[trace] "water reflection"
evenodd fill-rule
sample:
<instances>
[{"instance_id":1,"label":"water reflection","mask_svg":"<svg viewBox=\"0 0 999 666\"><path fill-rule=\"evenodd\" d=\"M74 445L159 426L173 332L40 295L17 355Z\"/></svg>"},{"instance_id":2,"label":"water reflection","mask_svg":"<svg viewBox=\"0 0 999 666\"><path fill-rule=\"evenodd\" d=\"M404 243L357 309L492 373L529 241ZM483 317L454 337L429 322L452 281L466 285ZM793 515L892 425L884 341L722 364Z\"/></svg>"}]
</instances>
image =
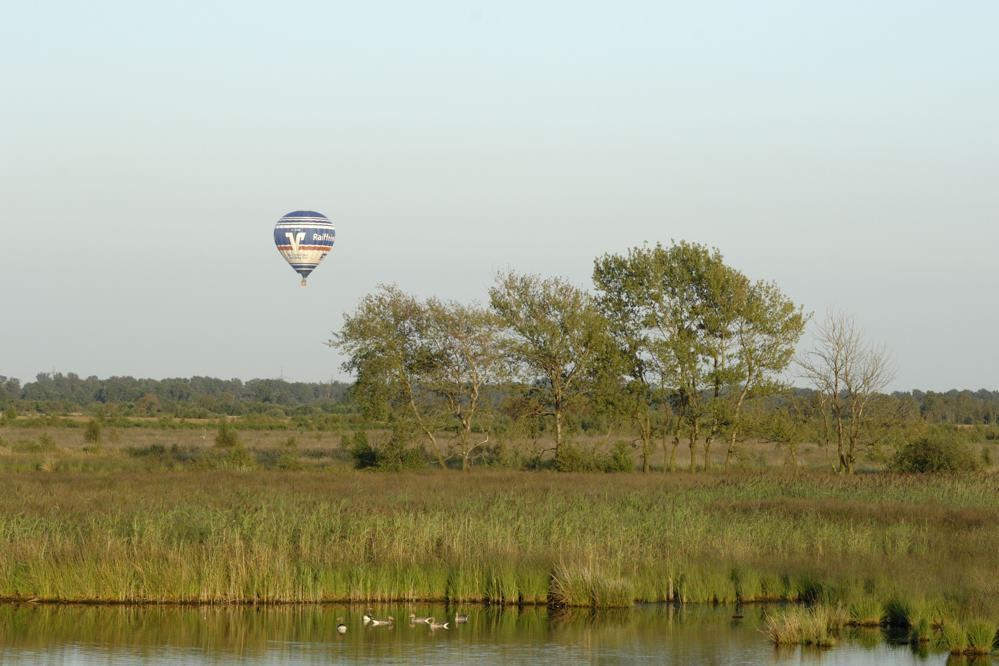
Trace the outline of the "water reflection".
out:
<instances>
[{"instance_id":1,"label":"water reflection","mask_svg":"<svg viewBox=\"0 0 999 666\"><path fill-rule=\"evenodd\" d=\"M270 663L316 664L320 663L461 664L691 664L724 665L772 663L795 664L949 664L945 655L929 652L920 655L903 646L887 644L878 632L857 633L835 650L774 650L762 633L764 608L748 607L735 619L732 608L643 606L617 611L549 610L542 608L450 607L430 605L374 606L371 610L376 617L394 616L394 626L365 627L361 619L367 607L338 605L242 607L218 606L187 607L63 606L0 605L0 659L1 663L86 664L167 663L181 664ZM450 628L434 631L425 624L410 625L409 614L450 619ZM454 624L456 610L470 615L467 624ZM340 617L348 626L347 634L339 635L335 629Z\"/></svg>"}]
</instances>

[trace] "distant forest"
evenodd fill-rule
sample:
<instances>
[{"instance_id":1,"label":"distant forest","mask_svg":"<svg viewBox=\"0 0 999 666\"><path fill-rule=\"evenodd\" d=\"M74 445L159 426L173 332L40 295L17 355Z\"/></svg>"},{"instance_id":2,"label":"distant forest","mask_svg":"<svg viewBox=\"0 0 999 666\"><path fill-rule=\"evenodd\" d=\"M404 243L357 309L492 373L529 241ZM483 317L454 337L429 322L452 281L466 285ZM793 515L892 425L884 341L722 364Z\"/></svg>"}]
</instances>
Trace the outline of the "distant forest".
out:
<instances>
[{"instance_id":1,"label":"distant forest","mask_svg":"<svg viewBox=\"0 0 999 666\"><path fill-rule=\"evenodd\" d=\"M31 412L47 414L75 411L101 411L106 407L115 407L121 416L155 416L166 415L190 418L268 413L277 416L290 414L301 408L318 408L324 411L342 411L350 402L350 384L339 382L316 383L292 382L276 379L255 379L247 381L206 377L154 379L136 378L128 376L100 379L94 376L83 378L74 373L39 373L34 380L21 385L19 380L0 376L0 404L6 406L12 404L22 413Z\"/></svg>"},{"instance_id":2,"label":"distant forest","mask_svg":"<svg viewBox=\"0 0 999 666\"><path fill-rule=\"evenodd\" d=\"M203 418L257 414L292 415L308 411L339 413L360 412L352 399L352 385L345 382L292 382L279 379L223 379L208 377L149 379L126 376L101 379L94 376L83 378L72 372L65 373L39 373L35 379L22 385L18 379L0 375L0 407L13 405L19 413L47 414L103 411L105 407L113 407L120 416L171 416L183 418ZM969 390L893 392L889 395L896 400L914 405L926 423L965 425L991 425L999 422L999 391L982 389L974 391ZM793 394L806 398L814 392L810 389L797 388ZM495 387L495 396L514 392Z\"/></svg>"}]
</instances>

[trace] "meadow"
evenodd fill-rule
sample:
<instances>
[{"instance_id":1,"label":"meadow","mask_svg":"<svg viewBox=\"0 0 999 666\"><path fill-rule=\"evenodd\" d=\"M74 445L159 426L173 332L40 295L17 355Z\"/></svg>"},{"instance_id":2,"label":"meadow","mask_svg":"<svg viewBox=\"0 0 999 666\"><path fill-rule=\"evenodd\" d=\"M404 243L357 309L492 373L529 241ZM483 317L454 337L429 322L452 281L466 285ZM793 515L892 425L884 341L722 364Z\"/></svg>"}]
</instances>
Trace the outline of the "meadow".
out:
<instances>
[{"instance_id":1,"label":"meadow","mask_svg":"<svg viewBox=\"0 0 999 666\"><path fill-rule=\"evenodd\" d=\"M830 624L921 626L941 636L971 626L981 635L999 626L999 475L989 472L946 475L901 475L882 472L844 476L829 473L818 453L792 472L772 446L756 444L758 467L729 472L585 474L506 470L377 472L352 469L335 433L241 432L245 444L223 449L212 445L213 430L190 428L170 432L151 429L128 431L112 443L85 447L78 428L47 431L4 429L0 465L0 597L9 600L142 603L439 602L612 608L641 602L704 603L802 602L826 611ZM803 618L778 610L773 617L774 642L805 641L800 629L786 627Z\"/></svg>"}]
</instances>

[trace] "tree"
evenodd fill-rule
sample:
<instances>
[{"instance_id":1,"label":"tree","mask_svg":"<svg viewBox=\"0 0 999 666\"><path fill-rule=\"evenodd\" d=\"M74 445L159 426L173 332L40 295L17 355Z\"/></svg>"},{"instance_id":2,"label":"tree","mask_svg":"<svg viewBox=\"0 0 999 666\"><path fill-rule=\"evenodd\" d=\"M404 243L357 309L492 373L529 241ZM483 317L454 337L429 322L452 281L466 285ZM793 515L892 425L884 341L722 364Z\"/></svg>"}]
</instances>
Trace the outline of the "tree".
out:
<instances>
[{"instance_id":1,"label":"tree","mask_svg":"<svg viewBox=\"0 0 999 666\"><path fill-rule=\"evenodd\" d=\"M804 332L808 316L778 289L773 282L757 282L750 287L742 303L735 325L736 353L737 362L729 441L725 462L727 469L735 452L741 425L742 408L747 397L761 397L780 390L779 377L791 363L797 345ZM784 427L781 431L793 433L794 429Z\"/></svg>"},{"instance_id":2,"label":"tree","mask_svg":"<svg viewBox=\"0 0 999 666\"><path fill-rule=\"evenodd\" d=\"M564 428L565 415L572 402L584 394L587 375L592 368L599 350L607 345L607 325L589 294L559 278L545 278L535 275L522 275L511 272L498 275L495 286L490 289L490 301L493 309L506 327L507 335L504 348L514 366L529 383L536 383L545 414L553 417L555 432L555 457L557 463L565 439Z\"/></svg>"},{"instance_id":3,"label":"tree","mask_svg":"<svg viewBox=\"0 0 999 666\"><path fill-rule=\"evenodd\" d=\"M741 273L725 265L719 252L697 244L681 242L666 246L630 248L626 256L606 255L595 262L594 277L602 310L610 322L610 329L621 351L628 359L629 384L636 401L633 413L643 440L643 469L648 469L648 452L652 446L651 416L656 396L663 395L677 418L665 420L672 426L673 448L667 468L672 468L682 428L686 429L690 452L690 470L695 469L695 452L703 427L708 427L704 449L704 466L708 467L711 442L721 433L730 416L724 400L730 384L738 377L735 363L736 325L747 300L748 282Z\"/></svg>"},{"instance_id":4,"label":"tree","mask_svg":"<svg viewBox=\"0 0 999 666\"><path fill-rule=\"evenodd\" d=\"M620 393L620 408L628 414L638 429L641 442L642 471L648 473L651 468L650 460L654 438L652 414L658 382L654 371L655 365L648 356L647 341L645 329L646 315L642 284L648 277L642 269L646 264L637 250L630 250L628 256L607 254L594 261L593 279L597 292L597 304L608 323L608 331L617 349L621 375L627 379Z\"/></svg>"},{"instance_id":5,"label":"tree","mask_svg":"<svg viewBox=\"0 0 999 666\"><path fill-rule=\"evenodd\" d=\"M894 372L887 353L883 347L870 345L857 330L853 319L841 313L829 313L817 332L815 346L797 362L805 377L811 381L819 395L820 403L837 445L837 470L841 473L853 473L858 449L869 428L868 409L878 394L886 388L893 378Z\"/></svg>"},{"instance_id":6,"label":"tree","mask_svg":"<svg viewBox=\"0 0 999 666\"><path fill-rule=\"evenodd\" d=\"M440 468L446 468L446 458L435 433L436 425L434 414L428 412L425 393L421 392L420 381L423 376L434 371L433 365L436 361L425 342L428 326L427 310L416 298L404 293L396 285L380 285L377 291L364 297L353 313L345 314L343 326L327 344L340 350L347 356L342 368L355 374L354 396L369 417L404 419L412 422L429 441ZM396 428L396 432L405 432L407 428Z\"/></svg>"},{"instance_id":7,"label":"tree","mask_svg":"<svg viewBox=\"0 0 999 666\"><path fill-rule=\"evenodd\" d=\"M470 469L472 453L489 442L488 432L480 441L473 437L473 430L481 413L483 389L503 379L503 358L499 343L500 323L495 314L479 307L430 299L425 306L426 323L422 342L429 360L424 366L421 384L442 402L441 408L457 423L458 453L461 457L463 471Z\"/></svg>"}]
</instances>

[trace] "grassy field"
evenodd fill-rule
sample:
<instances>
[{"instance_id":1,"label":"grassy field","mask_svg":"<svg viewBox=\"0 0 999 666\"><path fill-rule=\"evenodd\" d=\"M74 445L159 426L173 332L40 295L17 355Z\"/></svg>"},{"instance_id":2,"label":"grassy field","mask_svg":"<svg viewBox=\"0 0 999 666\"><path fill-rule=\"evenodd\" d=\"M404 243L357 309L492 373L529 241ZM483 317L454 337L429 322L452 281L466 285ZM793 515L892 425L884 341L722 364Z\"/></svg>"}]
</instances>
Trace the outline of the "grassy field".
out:
<instances>
[{"instance_id":1,"label":"grassy field","mask_svg":"<svg viewBox=\"0 0 999 666\"><path fill-rule=\"evenodd\" d=\"M132 427L103 427L99 447L85 441L85 425L89 418L82 416L56 418L57 426L0 426L0 471L27 471L38 468L62 471L121 471L156 468L214 467L211 458L225 453L213 450L218 426L218 419L166 421L175 427L162 427L158 419L125 419ZM252 454L238 463L241 468L251 467L308 469L349 468L351 431L300 430L287 423L283 429L248 429L236 418L239 442ZM806 442L796 446L794 465L787 447L770 442L748 441L741 444L730 466L735 471L781 470L829 471L835 463L835 447ZM502 445L509 467L525 466L543 450L550 461L551 440L497 435L492 443ZM628 436L576 436L571 443L581 451L607 454L618 441L632 444L632 455L636 468L641 464L637 440ZM985 469L999 470L999 440L970 440L969 445L977 458L986 460ZM859 471L882 471L891 455L891 450L862 450L858 464ZM665 449L659 440L650 460L654 470L662 470L672 450L671 442ZM727 443L714 443L709 460L713 469L723 468ZM690 456L686 441L676 450L676 469L688 469ZM373 445L388 439L389 433L375 429L364 431ZM697 466L703 465L702 442L696 449ZM438 433L439 439L445 446L452 434ZM216 467L232 467L232 461L218 460ZM456 457L451 464L461 466Z\"/></svg>"},{"instance_id":2,"label":"grassy field","mask_svg":"<svg viewBox=\"0 0 999 666\"><path fill-rule=\"evenodd\" d=\"M879 622L893 603L916 618L999 621L999 477L987 474L947 477L716 474L566 474L511 472L364 473L332 468L325 470L232 472L221 470L0 472L0 597L64 600L223 602L443 600L616 607L639 601L714 602L797 600L837 604Z\"/></svg>"},{"instance_id":3,"label":"grassy field","mask_svg":"<svg viewBox=\"0 0 999 666\"><path fill-rule=\"evenodd\" d=\"M383 473L354 471L336 432L241 431L241 447L214 448L214 427L128 430L114 436L105 429L100 447L84 443L81 429L3 428L0 439L0 598L24 600L205 603L434 601L612 607L642 602L704 602L803 601L824 609L820 614L773 617L772 628L782 643L815 633L822 617L856 625L894 624L932 629L955 644L999 624L999 474L905 476L877 473L840 477L827 473L820 449L799 451L800 468L788 470L783 452L768 444L750 444L741 470L729 473L575 474L490 470ZM607 445L595 437L583 446Z\"/></svg>"}]
</instances>

